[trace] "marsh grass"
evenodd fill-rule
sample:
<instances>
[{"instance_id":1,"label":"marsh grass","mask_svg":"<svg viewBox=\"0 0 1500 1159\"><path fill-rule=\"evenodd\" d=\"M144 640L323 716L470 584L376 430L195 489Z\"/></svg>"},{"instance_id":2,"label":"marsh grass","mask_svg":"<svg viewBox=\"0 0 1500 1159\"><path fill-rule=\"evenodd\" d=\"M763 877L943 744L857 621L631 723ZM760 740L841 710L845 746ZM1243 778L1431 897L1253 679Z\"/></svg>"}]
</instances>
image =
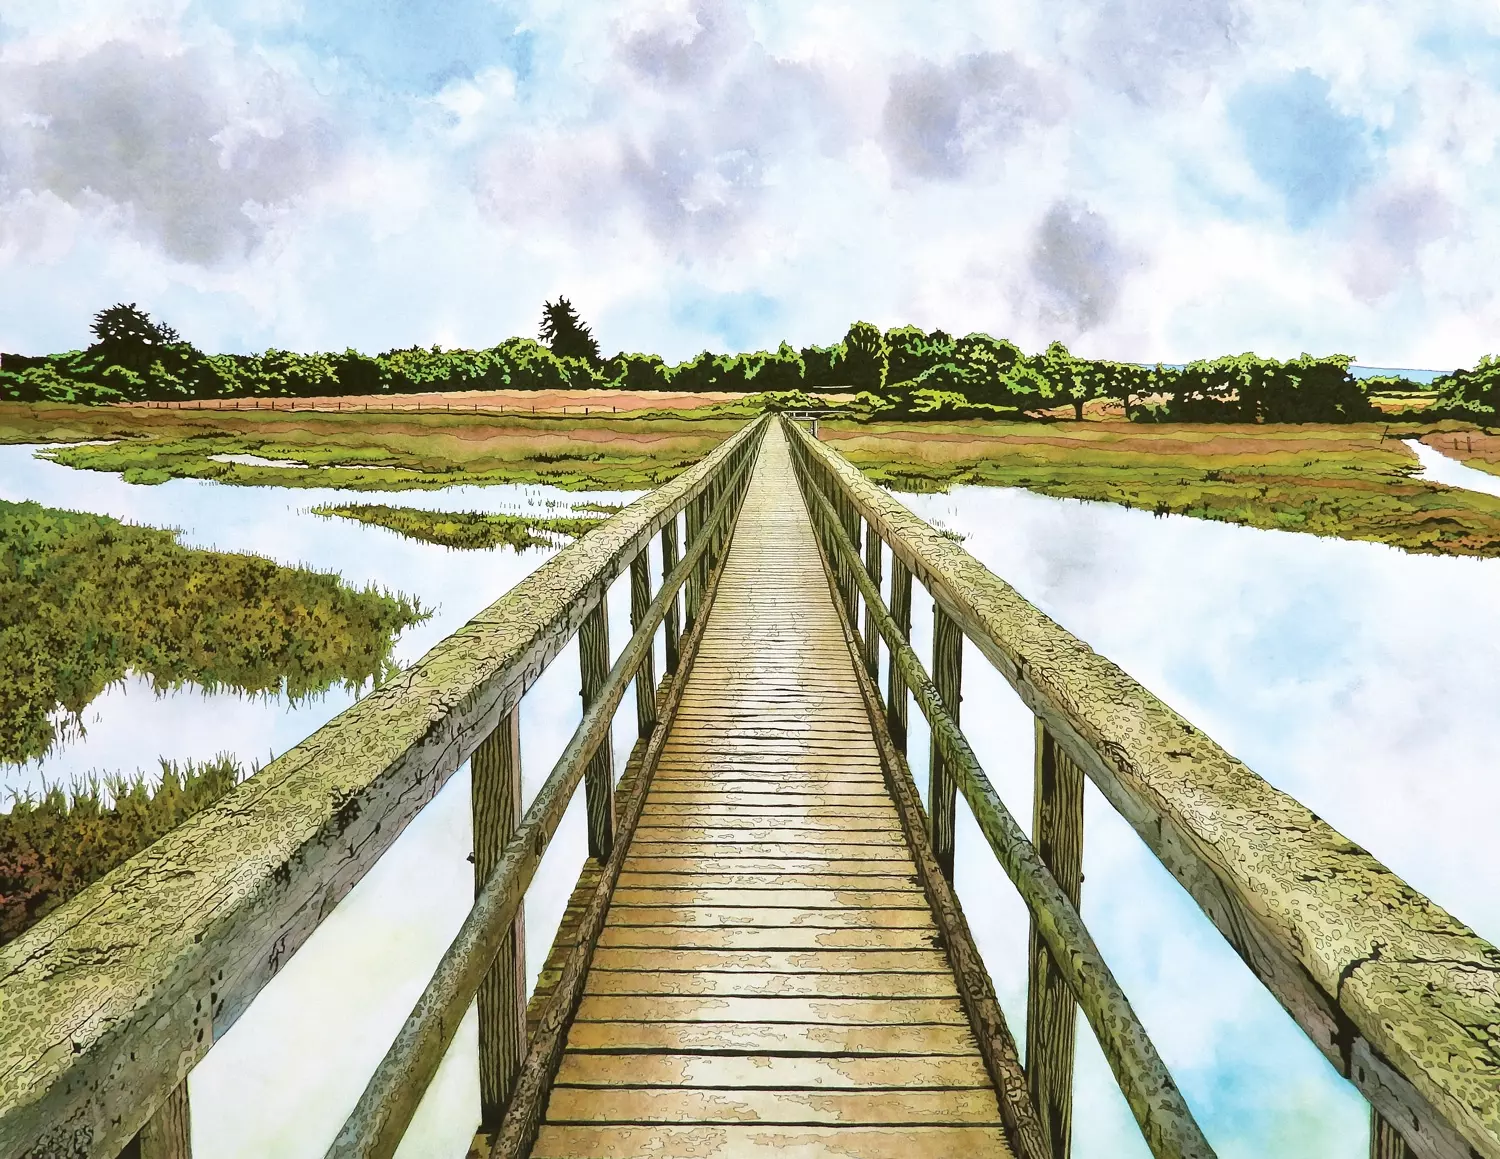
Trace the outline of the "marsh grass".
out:
<instances>
[{"instance_id":1,"label":"marsh grass","mask_svg":"<svg viewBox=\"0 0 1500 1159\"><path fill-rule=\"evenodd\" d=\"M506 546L519 550L535 546L555 546L557 538L578 538L605 520L602 516L572 517L539 517L498 513L470 512L445 512L371 504L358 505L325 505L312 508L313 513L327 517L338 517L387 528L409 538L458 549L477 550ZM598 510L609 505L589 504L578 508Z\"/></svg>"},{"instance_id":2,"label":"marsh grass","mask_svg":"<svg viewBox=\"0 0 1500 1159\"><path fill-rule=\"evenodd\" d=\"M218 800L247 776L244 769L225 753L208 762L177 764L162 758L158 776L117 774L84 778L67 789L51 785L38 794L15 794L10 812L0 815L0 945L10 940L194 814Z\"/></svg>"}]
</instances>

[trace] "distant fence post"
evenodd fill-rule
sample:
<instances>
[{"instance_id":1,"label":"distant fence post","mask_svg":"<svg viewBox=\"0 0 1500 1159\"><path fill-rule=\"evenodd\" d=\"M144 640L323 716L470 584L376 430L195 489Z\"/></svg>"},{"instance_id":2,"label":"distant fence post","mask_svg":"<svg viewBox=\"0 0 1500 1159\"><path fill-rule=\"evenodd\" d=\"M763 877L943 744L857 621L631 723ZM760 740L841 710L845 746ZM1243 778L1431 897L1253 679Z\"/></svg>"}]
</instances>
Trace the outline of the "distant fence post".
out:
<instances>
[{"instance_id":1,"label":"distant fence post","mask_svg":"<svg viewBox=\"0 0 1500 1159\"><path fill-rule=\"evenodd\" d=\"M590 855L602 864L612 851L615 819L612 738L607 730L586 769L585 780ZM603 690L610 667L606 591L584 619L579 632L582 708L586 713Z\"/></svg>"},{"instance_id":2,"label":"distant fence post","mask_svg":"<svg viewBox=\"0 0 1500 1159\"><path fill-rule=\"evenodd\" d=\"M526 1051L526 987L524 907L517 914L507 940L488 971L478 993L481 1126L495 1129L501 1121ZM476 894L490 877L523 813L518 704L477 748L471 759L471 787Z\"/></svg>"},{"instance_id":3,"label":"distant fence post","mask_svg":"<svg viewBox=\"0 0 1500 1159\"><path fill-rule=\"evenodd\" d=\"M1039 933L1034 915L1030 926L1026 1035L1026 1065L1029 1091L1055 1159L1066 1159L1070 1152L1077 1003ZM1038 854L1075 908L1079 905L1082 875L1083 814L1083 773L1061 750L1039 718L1036 722L1035 777L1032 840Z\"/></svg>"}]
</instances>

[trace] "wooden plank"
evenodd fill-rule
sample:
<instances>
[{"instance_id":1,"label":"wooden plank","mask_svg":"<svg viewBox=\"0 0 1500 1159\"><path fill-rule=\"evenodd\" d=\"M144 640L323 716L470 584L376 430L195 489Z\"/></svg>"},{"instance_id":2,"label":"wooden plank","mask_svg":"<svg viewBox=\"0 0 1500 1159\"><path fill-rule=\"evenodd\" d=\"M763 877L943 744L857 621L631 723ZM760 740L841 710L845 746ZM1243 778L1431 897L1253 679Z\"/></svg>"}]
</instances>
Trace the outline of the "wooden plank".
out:
<instances>
[{"instance_id":1,"label":"wooden plank","mask_svg":"<svg viewBox=\"0 0 1500 1159\"><path fill-rule=\"evenodd\" d=\"M844 1154L869 1159L985 1159L1009 1155L1002 1132L996 1127L802 1127L729 1125L706 1127L682 1126L547 1126L542 1127L531 1159L634 1159L646 1153L654 1159L797 1159L814 1156Z\"/></svg>"},{"instance_id":2,"label":"wooden plank","mask_svg":"<svg viewBox=\"0 0 1500 1159\"><path fill-rule=\"evenodd\" d=\"M847 861L892 861L904 866L910 864L910 857L900 845L893 843L842 842L834 849L825 841L784 841L756 840L742 834L738 839L732 834L722 841L672 840L650 840L638 838L632 845L633 858L740 858L761 861L767 859L786 859L788 863L818 861L831 864Z\"/></svg>"},{"instance_id":3,"label":"wooden plank","mask_svg":"<svg viewBox=\"0 0 1500 1159\"><path fill-rule=\"evenodd\" d=\"M684 1051L698 1053L722 1052L757 1055L944 1055L977 1057L977 1046L969 1027L957 1024L919 1025L853 1025L823 1022L806 1023L680 1022L650 1021L582 1021L573 1023L569 1037L569 1049L604 1051Z\"/></svg>"},{"instance_id":4,"label":"wooden plank","mask_svg":"<svg viewBox=\"0 0 1500 1159\"><path fill-rule=\"evenodd\" d=\"M581 1123L703 1123L734 1124L757 1123L800 1125L812 1123L850 1126L886 1125L999 1125L998 1108L993 1090L824 1090L810 1091L753 1089L744 1091L685 1089L555 1087L546 1114L550 1124Z\"/></svg>"},{"instance_id":5,"label":"wooden plank","mask_svg":"<svg viewBox=\"0 0 1500 1159\"><path fill-rule=\"evenodd\" d=\"M846 974L728 971L592 970L590 974L587 992L604 995L762 996L769 997L810 996L858 998L921 997L958 997L952 975L862 972Z\"/></svg>"},{"instance_id":6,"label":"wooden plank","mask_svg":"<svg viewBox=\"0 0 1500 1159\"><path fill-rule=\"evenodd\" d=\"M942 952L928 948L899 950L819 949L786 950L666 949L618 948L600 946L595 953L593 970L632 970L729 972L734 971L782 974L792 976L811 973L901 972L907 974L935 974L951 976L951 968Z\"/></svg>"},{"instance_id":7,"label":"wooden plank","mask_svg":"<svg viewBox=\"0 0 1500 1159\"><path fill-rule=\"evenodd\" d=\"M737 850L723 851L714 857L644 854L632 844L631 855L625 863L625 872L682 874L695 872L701 867L704 874L781 874L858 877L899 875L905 878L911 873L900 858L884 857L763 857Z\"/></svg>"},{"instance_id":8,"label":"wooden plank","mask_svg":"<svg viewBox=\"0 0 1500 1159\"><path fill-rule=\"evenodd\" d=\"M627 904L622 902L612 906L609 921L611 928L626 929L631 927L733 929L935 929L927 907L853 910L843 908L823 909L802 909L793 907L702 905L669 906Z\"/></svg>"},{"instance_id":9,"label":"wooden plank","mask_svg":"<svg viewBox=\"0 0 1500 1159\"><path fill-rule=\"evenodd\" d=\"M694 886L642 887L621 883L615 894L616 903L623 906L721 906L762 908L770 906L805 909L913 909L923 912L928 910L924 895L917 889L886 891L856 888L848 890L735 887Z\"/></svg>"},{"instance_id":10,"label":"wooden plank","mask_svg":"<svg viewBox=\"0 0 1500 1159\"><path fill-rule=\"evenodd\" d=\"M587 1087L649 1087L720 1088L732 1090L771 1089L826 1089L907 1090L928 1088L992 1090L987 1072L977 1056L932 1056L818 1057L773 1055L756 1057L693 1054L616 1055L569 1051L556 1076L556 1086Z\"/></svg>"},{"instance_id":11,"label":"wooden plank","mask_svg":"<svg viewBox=\"0 0 1500 1159\"><path fill-rule=\"evenodd\" d=\"M827 929L814 927L790 928L703 928L672 926L660 927L630 927L609 925L602 931L599 944L605 946L656 947L693 949L928 949L938 944L938 936L933 929L897 928Z\"/></svg>"},{"instance_id":12,"label":"wooden plank","mask_svg":"<svg viewBox=\"0 0 1500 1159\"><path fill-rule=\"evenodd\" d=\"M967 1026L967 1019L955 1001L922 997L877 999L806 997L684 996L635 996L587 995L579 1005L577 1021L663 1021L781 1023L821 1022L839 1025L907 1025L958 1024Z\"/></svg>"},{"instance_id":13,"label":"wooden plank","mask_svg":"<svg viewBox=\"0 0 1500 1159\"><path fill-rule=\"evenodd\" d=\"M869 890L887 892L907 891L915 893L919 900L925 900L914 877L895 874L877 876L853 874L697 872L696 867L683 866L678 872L623 872L619 882L620 888L649 889L784 889Z\"/></svg>"}]
</instances>

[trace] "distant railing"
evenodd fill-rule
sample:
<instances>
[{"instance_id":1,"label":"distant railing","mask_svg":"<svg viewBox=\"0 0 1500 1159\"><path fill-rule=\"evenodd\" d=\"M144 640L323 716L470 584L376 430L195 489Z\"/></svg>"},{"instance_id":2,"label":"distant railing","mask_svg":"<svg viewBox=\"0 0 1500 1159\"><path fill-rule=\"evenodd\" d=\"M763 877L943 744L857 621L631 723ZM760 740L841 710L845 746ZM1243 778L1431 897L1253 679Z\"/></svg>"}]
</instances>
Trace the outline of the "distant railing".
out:
<instances>
[{"instance_id":1,"label":"distant railing","mask_svg":"<svg viewBox=\"0 0 1500 1159\"><path fill-rule=\"evenodd\" d=\"M527 1050L521 905L528 883L581 779L586 789L590 855L609 858L616 833L610 719L633 681L642 736L656 726L655 633L663 631L667 673L678 667L680 645L699 612L710 570L722 551L768 419L754 421L674 480L638 500L558 554L427 654L221 799L0 949L0 1157L181 1158L189 1154L186 1079L195 1064L460 766L472 758L477 896L474 909L330 1154L391 1155L467 1006L479 998L481 1115L496 1128L523 1073ZM525 815L521 813L518 712L520 699L576 631L579 635L584 720ZM607 635L606 592L629 566L634 636L611 667ZM646 551L660 535L663 583L653 599ZM686 531L679 555L678 516Z\"/></svg>"},{"instance_id":2,"label":"distant railing","mask_svg":"<svg viewBox=\"0 0 1500 1159\"><path fill-rule=\"evenodd\" d=\"M1077 914L1082 866L1083 774L1094 782L1330 1061L1372 1104L1371 1156L1375 1159L1500 1159L1500 952L1294 800L1273 788L1114 665L1053 622L956 544L922 521L827 446L786 422L798 474L852 625L863 604L862 653L871 678L879 671L882 642L888 658L886 724L904 747L909 694L932 725L929 818L932 846L951 877L956 793L961 789L984 835L1031 911L1026 1064L1030 1092L1055 1155L1066 1155L1071 1131L1074 1009L1082 1006L1152 1151L1157 1156L1212 1155ZM967 637L1011 684L1038 719L1033 839L1029 841L995 793L958 726L963 638ZM909 646L912 578L934 598L932 677ZM889 607L881 592L886 548L890 557Z\"/></svg>"}]
</instances>

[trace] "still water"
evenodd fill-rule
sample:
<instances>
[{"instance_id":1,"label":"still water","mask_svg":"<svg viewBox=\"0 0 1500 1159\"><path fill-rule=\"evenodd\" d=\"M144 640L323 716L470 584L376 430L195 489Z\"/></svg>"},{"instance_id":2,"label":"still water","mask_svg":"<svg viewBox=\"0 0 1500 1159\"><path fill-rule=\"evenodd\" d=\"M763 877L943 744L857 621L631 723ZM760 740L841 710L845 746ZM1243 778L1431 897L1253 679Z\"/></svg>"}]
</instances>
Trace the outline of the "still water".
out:
<instances>
[{"instance_id":1,"label":"still water","mask_svg":"<svg viewBox=\"0 0 1500 1159\"><path fill-rule=\"evenodd\" d=\"M1488 856L1500 794L1489 738L1500 699L1498 562L1412 556L1387 547L1249 529L1006 490L964 487L945 495L901 497L921 516L966 535L965 546L1061 624L1110 657L1279 788L1286 790L1491 940L1500 939L1500 896ZM472 889L467 771L462 769L192 1074L195 1153L213 1159L321 1156L462 918ZM1352 1158L1366 1154L1367 1109L1263 990L1126 825L1090 787L1086 808L1084 916L1221 1156ZM306 514L313 504L339 499L452 509L519 510L589 497L532 487L462 488L387 496L178 482L147 488L33 459L27 447L0 447L0 495L180 528L186 544L256 552L416 595L437 614L399 639L396 659L407 664L536 567L551 551L458 553L371 527ZM353 700L340 691L300 704L185 691L157 698L143 682L126 681L85 711L88 736L33 766L0 770L0 789L88 770L151 768L158 756L203 759L223 750L261 763L305 736ZM1017 1037L1024 1040L1025 913L962 808L957 878L961 895ZM972 647L965 656L964 724L1013 813L1030 825L1032 725L1027 712ZM464 1027L400 1154L448 1159L465 1153L477 1105L472 1018ZM1082 1018L1074 1154L1081 1158L1148 1154ZM534 792L578 718L576 654L569 648L522 704L527 794ZM537 970L585 852L582 819L576 804L544 862L527 905L529 963ZM1430 452L1422 460L1442 482L1479 488L1496 481ZM612 645L625 642L624 591L612 596ZM915 629L919 651L929 647L930 605L918 600ZM925 740L913 730L914 770L923 783Z\"/></svg>"}]
</instances>

